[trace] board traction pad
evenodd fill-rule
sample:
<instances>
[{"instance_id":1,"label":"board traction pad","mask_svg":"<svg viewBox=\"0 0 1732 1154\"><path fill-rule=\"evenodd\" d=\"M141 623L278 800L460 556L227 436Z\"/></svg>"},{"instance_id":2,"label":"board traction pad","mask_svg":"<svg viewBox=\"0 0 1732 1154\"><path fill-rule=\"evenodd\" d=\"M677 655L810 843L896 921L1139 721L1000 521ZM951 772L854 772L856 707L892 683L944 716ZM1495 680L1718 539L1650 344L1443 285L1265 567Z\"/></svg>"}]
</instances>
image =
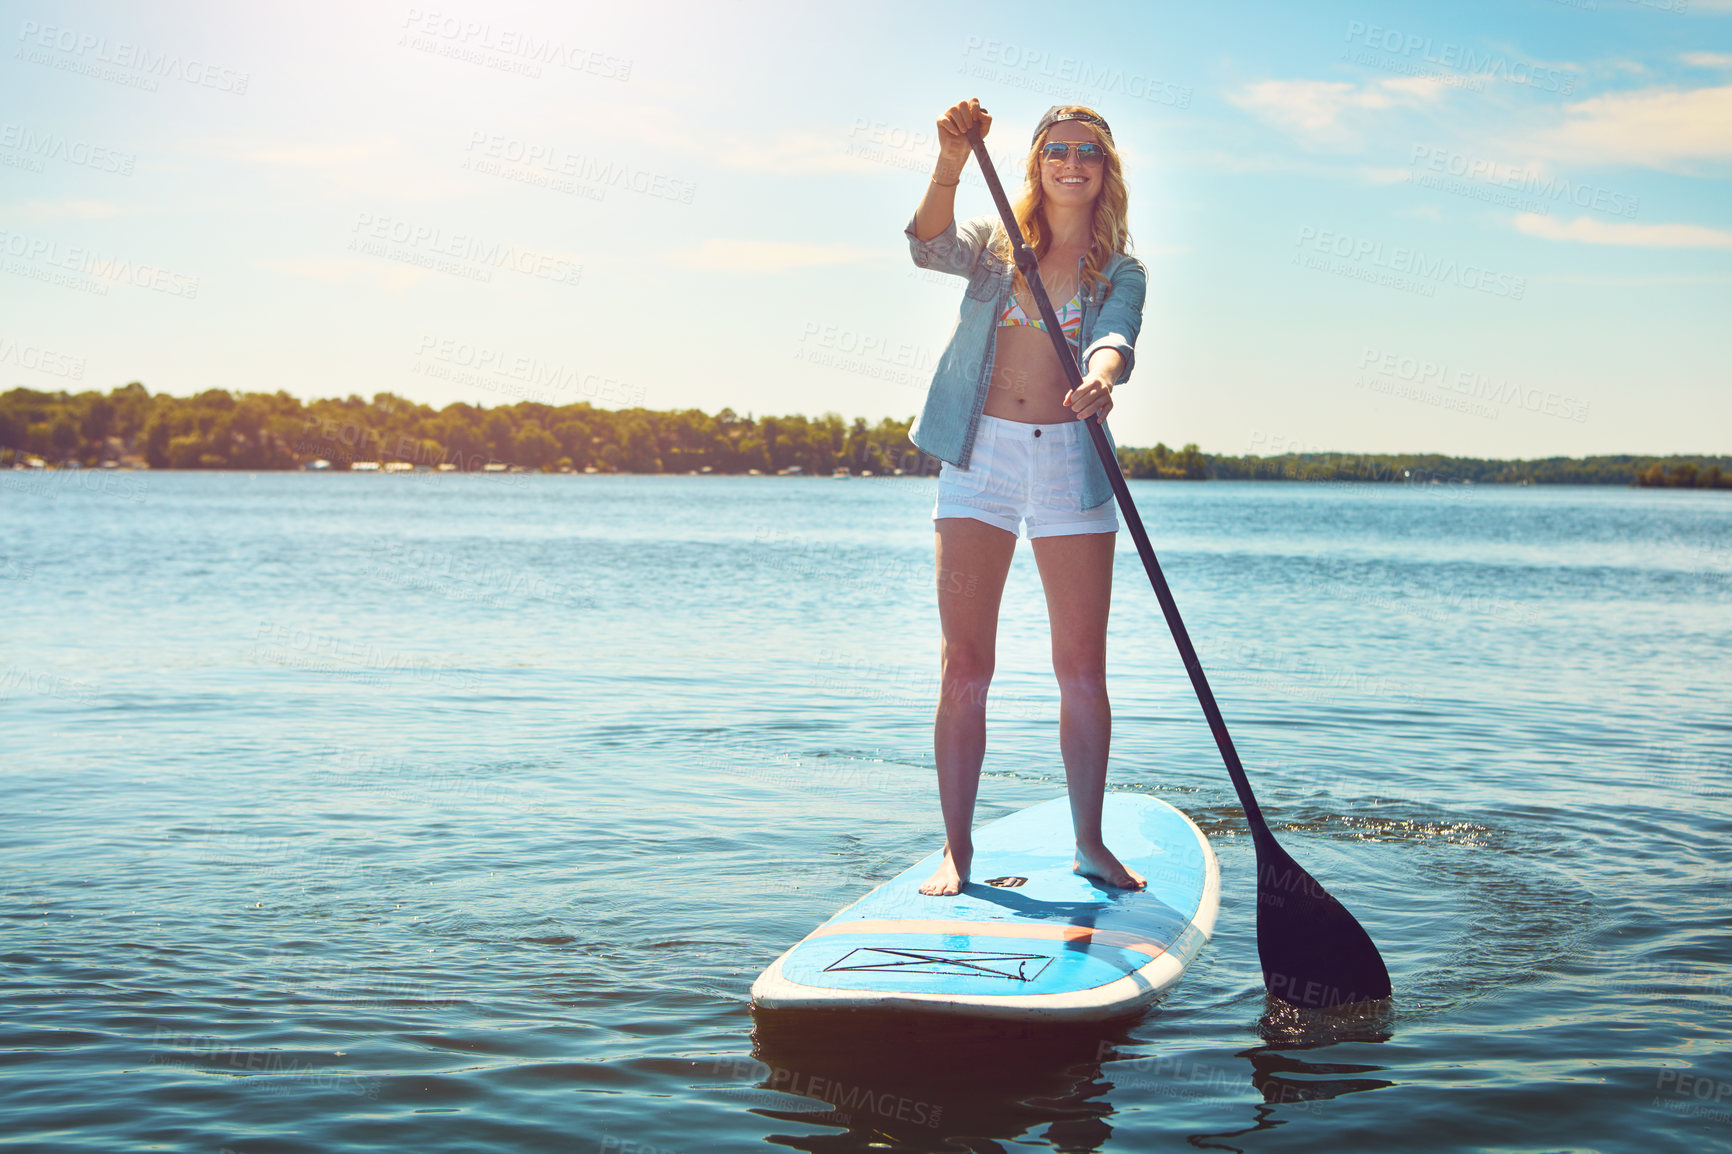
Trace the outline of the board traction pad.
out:
<instances>
[{"instance_id":1,"label":"board traction pad","mask_svg":"<svg viewBox=\"0 0 1732 1154\"><path fill-rule=\"evenodd\" d=\"M798 1004L805 989L815 1005L838 999L853 1005L907 997L974 1002L1016 999L1063 1000L1130 980L1133 987L1148 987L1150 974L1169 986L1205 941L1213 925L1219 878L1212 852L1188 818L1165 802L1142 794L1109 793L1103 825L1104 838L1127 865L1148 877L1146 891L1116 890L1074 874L1068 799L1056 797L977 829L975 863L990 880L970 883L959 896L938 898L918 894L918 887L938 866L942 854L933 854L832 917L779 959L753 988L777 988L776 1004Z\"/></svg>"}]
</instances>

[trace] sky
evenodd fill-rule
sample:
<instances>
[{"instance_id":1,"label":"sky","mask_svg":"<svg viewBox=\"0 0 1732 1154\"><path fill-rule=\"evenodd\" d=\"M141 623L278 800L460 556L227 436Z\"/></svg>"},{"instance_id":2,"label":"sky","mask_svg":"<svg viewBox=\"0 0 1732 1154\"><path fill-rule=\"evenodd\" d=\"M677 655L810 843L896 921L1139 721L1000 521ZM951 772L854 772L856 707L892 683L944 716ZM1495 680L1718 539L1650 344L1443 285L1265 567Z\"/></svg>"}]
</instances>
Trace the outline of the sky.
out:
<instances>
[{"instance_id":1,"label":"sky","mask_svg":"<svg viewBox=\"0 0 1732 1154\"><path fill-rule=\"evenodd\" d=\"M533 400L656 409L913 417L956 320L964 282L914 267L903 232L936 160L936 118L956 100L975 95L995 118L987 143L1000 172L1019 172L1032 127L1049 104L1082 102L1109 120L1126 165L1133 251L1149 268L1149 289L1134 367L1110 420L1120 445L1197 444L1210 453L1429 452L1495 457L1732 451L1732 0L1506 0L1439 3L1028 4L707 2L371 4L366 2L58 4L2 2L0 29L0 389L107 390L136 379L154 392L285 391L304 399L386 392L433 405ZM993 211L972 162L957 195L960 218Z\"/></svg>"}]
</instances>

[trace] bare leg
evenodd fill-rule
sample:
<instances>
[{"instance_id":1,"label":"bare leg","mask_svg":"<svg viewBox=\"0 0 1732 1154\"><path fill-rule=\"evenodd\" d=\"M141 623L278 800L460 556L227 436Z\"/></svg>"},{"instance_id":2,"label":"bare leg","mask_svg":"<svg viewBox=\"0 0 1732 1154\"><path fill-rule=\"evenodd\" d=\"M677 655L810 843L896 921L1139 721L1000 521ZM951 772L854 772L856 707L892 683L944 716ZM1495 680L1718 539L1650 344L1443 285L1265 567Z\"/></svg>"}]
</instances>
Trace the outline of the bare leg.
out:
<instances>
[{"instance_id":1,"label":"bare leg","mask_svg":"<svg viewBox=\"0 0 1732 1154\"><path fill-rule=\"evenodd\" d=\"M1147 885L1143 876L1124 867L1103 842L1101 826L1112 717L1105 682L1105 656L1115 533L1093 533L1033 539L1032 545L1046 595L1051 630L1053 663L1061 694L1060 739L1076 838L1075 871L1120 888L1139 889Z\"/></svg>"},{"instance_id":2,"label":"bare leg","mask_svg":"<svg viewBox=\"0 0 1732 1154\"><path fill-rule=\"evenodd\" d=\"M938 602L942 634L940 697L935 717L934 744L941 808L946 832L945 861L919 891L934 896L955 895L967 881L972 862L972 820L985 744L985 699L994 668L997 619L1002 593L1017 538L1005 530L968 518L940 518L935 521Z\"/></svg>"}]
</instances>

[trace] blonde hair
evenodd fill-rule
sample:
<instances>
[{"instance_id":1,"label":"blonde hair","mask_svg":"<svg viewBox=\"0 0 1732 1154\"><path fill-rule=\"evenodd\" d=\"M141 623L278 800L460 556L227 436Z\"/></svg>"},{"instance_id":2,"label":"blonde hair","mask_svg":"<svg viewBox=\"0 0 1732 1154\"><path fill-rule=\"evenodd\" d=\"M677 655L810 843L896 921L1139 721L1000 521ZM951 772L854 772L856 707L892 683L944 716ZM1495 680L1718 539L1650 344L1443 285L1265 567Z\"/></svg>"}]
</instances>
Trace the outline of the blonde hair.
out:
<instances>
[{"instance_id":1,"label":"blonde hair","mask_svg":"<svg viewBox=\"0 0 1732 1154\"><path fill-rule=\"evenodd\" d=\"M1083 126L1107 155L1102 170L1102 188L1094 203L1090 245L1083 262L1083 280L1101 285L1108 283L1101 270L1110 254L1128 252L1131 242L1126 221L1128 197L1119 156L1109 136L1096 124L1086 120L1059 121ZM1040 177L1041 149L1047 142L1053 126L1049 125L1035 140L1025 162L1025 185L1012 202L1012 210L1025 242L1037 257L1045 257L1053 238L1044 214L1044 191ZM1001 221L995 224L990 249L1008 263L1013 263L1010 239ZM1020 270L1016 270L1014 291L1023 292L1029 289ZM1060 111L1098 114L1084 105L1064 106Z\"/></svg>"}]
</instances>

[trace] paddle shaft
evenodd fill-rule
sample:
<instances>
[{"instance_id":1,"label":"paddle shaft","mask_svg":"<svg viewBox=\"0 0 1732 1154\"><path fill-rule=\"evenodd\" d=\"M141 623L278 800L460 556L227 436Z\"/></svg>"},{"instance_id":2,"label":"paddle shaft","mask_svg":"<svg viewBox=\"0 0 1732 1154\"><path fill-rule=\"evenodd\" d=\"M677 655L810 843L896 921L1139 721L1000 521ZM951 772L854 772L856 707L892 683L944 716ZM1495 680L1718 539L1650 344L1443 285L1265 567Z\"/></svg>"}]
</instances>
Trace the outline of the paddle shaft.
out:
<instances>
[{"instance_id":1,"label":"paddle shaft","mask_svg":"<svg viewBox=\"0 0 1732 1154\"><path fill-rule=\"evenodd\" d=\"M1259 848L1274 840L1255 798L1200 662L1100 421L1084 419L1113 490L1244 811L1251 833ZM1026 245L1007 198L977 130L971 127L966 134L1010 239L1017 268L1024 274L1072 391L1082 386L1082 375L1040 277L1037 257Z\"/></svg>"}]
</instances>

